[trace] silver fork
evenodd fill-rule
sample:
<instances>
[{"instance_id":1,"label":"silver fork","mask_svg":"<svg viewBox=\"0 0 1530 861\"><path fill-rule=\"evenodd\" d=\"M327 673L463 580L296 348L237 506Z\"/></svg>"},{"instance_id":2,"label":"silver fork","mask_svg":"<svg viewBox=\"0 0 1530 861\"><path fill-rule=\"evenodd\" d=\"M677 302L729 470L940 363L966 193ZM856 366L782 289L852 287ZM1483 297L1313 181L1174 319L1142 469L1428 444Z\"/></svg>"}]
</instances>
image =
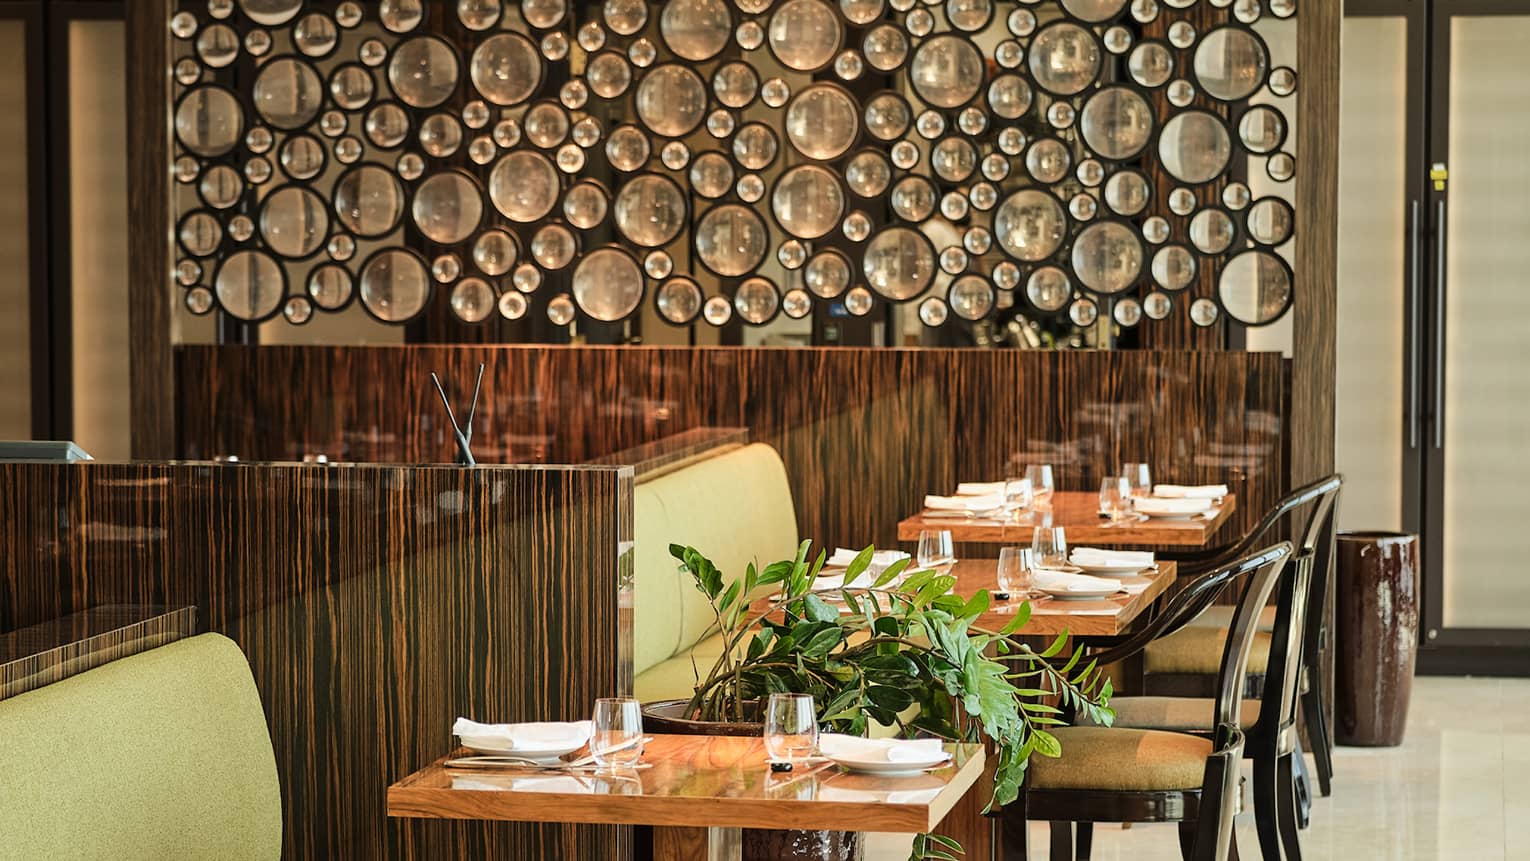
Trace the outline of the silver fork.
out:
<instances>
[{"instance_id":1,"label":"silver fork","mask_svg":"<svg viewBox=\"0 0 1530 861\"><path fill-rule=\"evenodd\" d=\"M447 760L444 764L448 766L512 766L551 770L576 769L594 764L598 756L603 756L653 741L653 737L642 737L609 747L597 754L593 752L576 760L556 763L539 762L525 758L503 755L480 755Z\"/></svg>"}]
</instances>

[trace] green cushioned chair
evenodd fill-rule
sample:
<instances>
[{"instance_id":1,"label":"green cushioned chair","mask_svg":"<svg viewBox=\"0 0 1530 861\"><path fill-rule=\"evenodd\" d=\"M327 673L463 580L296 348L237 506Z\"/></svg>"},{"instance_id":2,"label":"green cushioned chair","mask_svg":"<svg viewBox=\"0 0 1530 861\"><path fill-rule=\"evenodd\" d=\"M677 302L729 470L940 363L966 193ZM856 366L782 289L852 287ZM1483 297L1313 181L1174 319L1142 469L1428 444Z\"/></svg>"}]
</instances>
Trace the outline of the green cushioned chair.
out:
<instances>
[{"instance_id":1,"label":"green cushioned chair","mask_svg":"<svg viewBox=\"0 0 1530 861\"><path fill-rule=\"evenodd\" d=\"M205 634L140 653L0 702L0 857L26 859L278 859L282 848L281 794L274 756L259 696L244 655L233 642L217 634Z\"/></svg>"},{"instance_id":2,"label":"green cushioned chair","mask_svg":"<svg viewBox=\"0 0 1530 861\"><path fill-rule=\"evenodd\" d=\"M730 449L637 484L634 493L634 664L636 697L645 701L690 697L695 681L692 663L704 674L721 653L722 645L709 604L668 552L670 543L694 546L714 562L727 578L741 577L747 563L765 564L792 556L799 541L793 500L781 456L769 445L753 444Z\"/></svg>"}]
</instances>

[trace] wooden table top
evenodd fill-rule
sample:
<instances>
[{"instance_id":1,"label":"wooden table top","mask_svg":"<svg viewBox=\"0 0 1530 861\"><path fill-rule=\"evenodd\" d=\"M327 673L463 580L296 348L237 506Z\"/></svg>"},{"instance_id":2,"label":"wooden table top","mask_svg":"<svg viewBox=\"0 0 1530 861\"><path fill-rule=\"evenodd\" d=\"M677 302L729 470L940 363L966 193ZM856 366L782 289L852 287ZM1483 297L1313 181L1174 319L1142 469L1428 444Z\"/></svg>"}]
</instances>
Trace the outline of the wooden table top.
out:
<instances>
[{"instance_id":1,"label":"wooden table top","mask_svg":"<svg viewBox=\"0 0 1530 861\"><path fill-rule=\"evenodd\" d=\"M956 542L980 543L1029 544L1035 527L1045 525L1065 527L1070 545L1205 547L1209 544L1236 508L1235 495L1225 497L1211 515L1185 519L1148 518L1114 524L1099 516L1099 494L1085 491L1059 491L1054 493L1050 511L1036 510L1021 513L1018 519L984 519L947 516L925 510L898 523L898 540L917 541L920 531L926 529L947 529Z\"/></svg>"},{"instance_id":2,"label":"wooden table top","mask_svg":"<svg viewBox=\"0 0 1530 861\"><path fill-rule=\"evenodd\" d=\"M762 737L659 735L648 744L641 759L652 766L619 776L594 774L445 768L444 758L388 787L387 810L390 817L763 829L791 828L910 833L931 831L983 774L985 759L982 745L947 744L954 757L949 766L910 777L884 777L846 772L831 764L801 765L793 772L776 774L769 768Z\"/></svg>"},{"instance_id":3,"label":"wooden table top","mask_svg":"<svg viewBox=\"0 0 1530 861\"><path fill-rule=\"evenodd\" d=\"M1123 584L1132 588L1143 586L1141 590L1106 599L1082 601L1039 598L1031 600L1031 616L1026 625L1016 632L1017 636L1054 636L1065 631L1075 636L1113 637L1124 634L1138 617L1164 592L1177 576L1177 564L1171 561L1159 561L1156 572L1121 579ZM982 589L997 591L997 559L970 559L957 561L951 572L958 580L952 591L965 598ZM998 631L1007 625L1024 601L1017 596L1008 601L994 601L988 611L977 619L976 626Z\"/></svg>"}]
</instances>

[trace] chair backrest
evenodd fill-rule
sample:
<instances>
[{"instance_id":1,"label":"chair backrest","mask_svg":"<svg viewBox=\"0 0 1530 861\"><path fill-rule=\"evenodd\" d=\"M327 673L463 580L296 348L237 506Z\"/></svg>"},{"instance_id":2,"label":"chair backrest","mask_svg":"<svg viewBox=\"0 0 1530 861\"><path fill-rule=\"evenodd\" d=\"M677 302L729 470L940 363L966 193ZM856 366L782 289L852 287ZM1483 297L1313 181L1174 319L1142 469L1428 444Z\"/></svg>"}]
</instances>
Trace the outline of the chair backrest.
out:
<instances>
[{"instance_id":1,"label":"chair backrest","mask_svg":"<svg viewBox=\"0 0 1530 861\"><path fill-rule=\"evenodd\" d=\"M219 634L203 634L136 654L0 702L0 857L106 859L212 858L275 861L282 852L282 803L276 764L264 714L248 662L236 644Z\"/></svg>"}]
</instances>

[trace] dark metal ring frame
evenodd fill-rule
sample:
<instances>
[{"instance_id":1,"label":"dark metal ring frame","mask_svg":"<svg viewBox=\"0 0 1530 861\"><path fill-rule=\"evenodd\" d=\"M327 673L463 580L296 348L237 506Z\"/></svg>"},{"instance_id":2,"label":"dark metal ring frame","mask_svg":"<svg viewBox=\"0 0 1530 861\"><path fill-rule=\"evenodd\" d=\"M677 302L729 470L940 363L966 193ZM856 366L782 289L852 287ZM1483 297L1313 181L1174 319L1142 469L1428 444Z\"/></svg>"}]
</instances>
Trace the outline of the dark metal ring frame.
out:
<instances>
[{"instance_id":1,"label":"dark metal ring frame","mask_svg":"<svg viewBox=\"0 0 1530 861\"><path fill-rule=\"evenodd\" d=\"M414 113L405 105L395 99L374 99L364 108L357 111L361 126L361 136L371 148L386 152L394 152L407 148L412 137L417 136L418 130ZM387 145L378 142L366 128L367 119L374 113L389 106L395 107L402 111L408 124L408 128L404 137L397 144ZM430 157L421 152L422 157Z\"/></svg>"},{"instance_id":2,"label":"dark metal ring frame","mask_svg":"<svg viewBox=\"0 0 1530 861\"><path fill-rule=\"evenodd\" d=\"M1266 175L1273 181L1279 183L1288 182L1293 177L1296 166L1295 155L1284 150L1280 150L1266 157ZM1281 178L1277 178L1271 171L1269 162L1278 156L1285 156L1291 159L1293 167L1293 172L1292 176Z\"/></svg>"},{"instance_id":3,"label":"dark metal ring frame","mask_svg":"<svg viewBox=\"0 0 1530 861\"><path fill-rule=\"evenodd\" d=\"M722 55L733 41L735 32L742 12L735 9L734 4L723 0L722 5L728 16L727 36L718 50L707 56L698 58L690 58L683 55L676 49L663 25L663 14L668 4L661 4L657 14L645 22L645 30L651 22L660 42L676 60L693 64L709 62ZM600 20L604 21L603 12Z\"/></svg>"},{"instance_id":4,"label":"dark metal ring frame","mask_svg":"<svg viewBox=\"0 0 1530 861\"><path fill-rule=\"evenodd\" d=\"M831 256L838 257L844 262L846 269L849 274L847 284L832 297L824 297L804 285L803 289L814 301L831 302L839 300L855 285L857 269L856 262L849 253L838 247L822 247L810 253L799 271L805 272L808 264L811 260L820 256Z\"/></svg>"},{"instance_id":5,"label":"dark metal ring frame","mask_svg":"<svg viewBox=\"0 0 1530 861\"><path fill-rule=\"evenodd\" d=\"M855 134L845 149L836 155L825 158L817 158L802 152L784 131L783 122L783 135L786 139L786 143L800 156L810 162L821 164L835 162L857 148L866 133L864 129L864 109L861 103L846 87L831 81L814 81L794 92L782 108L783 118L791 109L794 103L805 94L816 89L825 89L836 90L849 101L855 109Z\"/></svg>"},{"instance_id":6,"label":"dark metal ring frame","mask_svg":"<svg viewBox=\"0 0 1530 861\"><path fill-rule=\"evenodd\" d=\"M650 135L667 140L684 140L703 126L712 102L709 81L705 79L686 63L675 60L666 60L650 66L639 79L634 80L633 85L629 85L629 93L633 101L632 117L637 121L633 124L644 130ZM680 133L671 135L659 132L648 125L636 108L637 92L648 77L667 67L676 67L695 78L700 85L705 103L696 123Z\"/></svg>"},{"instance_id":7,"label":"dark metal ring frame","mask_svg":"<svg viewBox=\"0 0 1530 861\"><path fill-rule=\"evenodd\" d=\"M341 183L350 175L368 167L376 168L385 172L397 185L402 194L404 202L398 217L393 220L387 229L377 233L369 233L365 234L353 231L350 227L340 222L338 218L334 219L336 226L345 234L359 239L374 240L383 238L397 229L404 220L412 205L412 195L402 179L392 170L378 162L362 160L349 166L337 176L328 191L328 204L332 213L334 210L334 197Z\"/></svg>"},{"instance_id":8,"label":"dark metal ring frame","mask_svg":"<svg viewBox=\"0 0 1530 861\"><path fill-rule=\"evenodd\" d=\"M762 327L768 325L782 315L783 290L772 279L757 273L739 278L734 286L734 295L728 297L733 312L730 319L735 319L747 326ZM745 283L756 280L762 281L770 286L774 291L776 299L773 311L766 319L757 322L745 319L738 309L736 302L738 288L742 287Z\"/></svg>"},{"instance_id":9,"label":"dark metal ring frame","mask_svg":"<svg viewBox=\"0 0 1530 861\"><path fill-rule=\"evenodd\" d=\"M1274 105L1260 103L1250 104L1245 103L1233 118L1229 118L1228 123L1232 137L1237 146L1250 156L1267 158L1280 152L1287 142L1289 135L1289 121L1284 112ZM1279 139L1270 149L1263 151L1253 149L1242 139L1241 126L1243 119L1248 115L1261 110L1273 111L1281 120L1281 125Z\"/></svg>"},{"instance_id":10,"label":"dark metal ring frame","mask_svg":"<svg viewBox=\"0 0 1530 861\"><path fill-rule=\"evenodd\" d=\"M343 263L331 259L327 259L316 263L307 271L302 280L302 295L308 296L316 313L332 314L342 312L354 304L359 303L359 294L358 275ZM334 308L329 308L321 305L313 298L310 288L312 277L317 271L327 267L332 267L343 271L346 275L350 284L350 288L344 301Z\"/></svg>"},{"instance_id":11,"label":"dark metal ring frame","mask_svg":"<svg viewBox=\"0 0 1530 861\"><path fill-rule=\"evenodd\" d=\"M1296 282L1293 269L1288 261L1271 249L1262 247L1245 249L1229 255L1226 262L1230 263L1235 257L1257 252L1262 252L1276 259L1285 271L1291 289L1281 310L1267 321L1256 323L1247 322L1230 313L1222 301L1221 274L1220 271L1211 297L1196 297L1200 298L1210 298L1218 308L1219 316L1246 327L1262 327L1274 324L1286 316L1295 305Z\"/></svg>"},{"instance_id":12,"label":"dark metal ring frame","mask_svg":"<svg viewBox=\"0 0 1530 861\"><path fill-rule=\"evenodd\" d=\"M685 232L685 226L690 223L693 213L692 204L684 186L668 173L658 171L645 170L633 172L622 177L621 185L613 191L608 191L609 209L608 216L616 233L633 246L647 250L662 249L670 245ZM634 181L650 177L654 178L671 185L681 203L682 211L680 220L681 226L674 234L656 245L645 244L629 237L616 216L616 204L621 195ZM563 189L565 197L568 189Z\"/></svg>"},{"instance_id":13,"label":"dark metal ring frame","mask_svg":"<svg viewBox=\"0 0 1530 861\"><path fill-rule=\"evenodd\" d=\"M727 141L727 145L719 150L745 173L758 173L772 168L780 160L782 151L782 142L779 135L767 124L758 120L745 123L737 128L729 135L718 142ZM743 130L752 127L764 128L770 134L775 146L770 158L765 164L759 167L750 167L743 164L734 148L734 142Z\"/></svg>"},{"instance_id":14,"label":"dark metal ring frame","mask_svg":"<svg viewBox=\"0 0 1530 861\"><path fill-rule=\"evenodd\" d=\"M860 116L858 121L863 135L881 145L890 145L905 138L913 129L917 117L909 100L905 94L889 89L882 89L872 93L863 99L857 100ZM895 137L884 139L867 130L865 118L865 112L872 102L883 97L890 97L902 103L908 114L908 123Z\"/></svg>"},{"instance_id":15,"label":"dark metal ring frame","mask_svg":"<svg viewBox=\"0 0 1530 861\"><path fill-rule=\"evenodd\" d=\"M1243 210L1241 219L1236 219L1235 223L1247 241L1257 248L1271 251L1290 241L1295 236L1295 213L1294 206L1283 197L1276 195L1267 195L1250 201L1249 205ZM1253 230L1248 225L1248 220L1255 206L1266 201L1276 203L1285 210L1290 219L1291 229L1285 236L1278 241L1270 243L1264 242L1255 237Z\"/></svg>"},{"instance_id":16,"label":"dark metal ring frame","mask_svg":"<svg viewBox=\"0 0 1530 861\"><path fill-rule=\"evenodd\" d=\"M1197 30L1196 37L1190 46L1180 50L1189 56L1188 75L1184 76L1193 81L1199 93L1203 93L1209 98L1221 104L1232 105L1242 102L1265 86L1271 72L1275 68L1272 64L1272 55L1267 41L1248 25L1229 20L1203 31ZM1194 55L1206 37L1213 33L1224 29L1240 30L1252 37L1259 46L1264 55L1266 68L1260 81L1247 96L1237 99L1227 100L1214 95L1207 90L1195 68Z\"/></svg>"},{"instance_id":17,"label":"dark metal ring frame","mask_svg":"<svg viewBox=\"0 0 1530 861\"><path fill-rule=\"evenodd\" d=\"M777 53L769 35L771 20L785 2L769 10L769 14L761 13L752 18L761 23L765 36L763 44L771 58L784 67L794 72L815 74L831 67L835 59L844 48L847 42L847 31L855 26L845 19L836 2L828 2L828 0L817 0L824 6L829 9L840 28L839 44L826 61L813 68L798 68L786 63Z\"/></svg>"},{"instance_id":18,"label":"dark metal ring frame","mask_svg":"<svg viewBox=\"0 0 1530 861\"><path fill-rule=\"evenodd\" d=\"M313 61L320 62L332 59L338 51L343 40L342 36L346 32L346 28L341 27L333 14L316 11L310 11L304 14L301 9L288 23L276 26L286 30L289 41L295 51L304 57ZM312 16L317 16L326 20L335 27L336 34L334 44L327 50L319 54L309 54L297 46L297 29L300 23Z\"/></svg>"},{"instance_id":19,"label":"dark metal ring frame","mask_svg":"<svg viewBox=\"0 0 1530 861\"><path fill-rule=\"evenodd\" d=\"M759 98L759 91L762 83L759 74L759 69L740 59L732 59L725 62L719 63L707 80L709 105L714 99L719 106L730 111L742 111L753 105ZM749 70L754 80L754 89L749 99L742 105L734 106L725 104L716 95L716 78L723 68L735 65L741 66Z\"/></svg>"},{"instance_id":20,"label":"dark metal ring frame","mask_svg":"<svg viewBox=\"0 0 1530 861\"><path fill-rule=\"evenodd\" d=\"M436 283L431 272L430 262L416 249L399 245L390 245L377 249L368 254L354 274L352 291L354 301L374 320L385 325L403 325L422 317L426 312L436 291ZM420 310L406 319L391 321L385 320L374 312L371 308L361 297L361 281L367 269L375 259L384 254L395 251L405 253L415 258L424 270L427 287L427 297Z\"/></svg>"},{"instance_id":21,"label":"dark metal ring frame","mask_svg":"<svg viewBox=\"0 0 1530 861\"><path fill-rule=\"evenodd\" d=\"M687 275L673 275L661 280L655 280L653 285L649 289L649 302L653 304L653 309L659 319L669 325L680 327L692 325L699 318L708 297L695 280ZM659 297L665 285L682 281L688 284L694 289L699 300L695 312L683 321L674 321L664 315L658 304Z\"/></svg>"},{"instance_id":22,"label":"dark metal ring frame","mask_svg":"<svg viewBox=\"0 0 1530 861\"><path fill-rule=\"evenodd\" d=\"M893 174L895 168L885 150L875 146L864 146L849 153L842 157L843 163L836 172L845 183L845 187L851 198L866 201L884 200L895 181ZM863 154L869 152L874 153L880 156L887 167L889 179L886 187L876 194L870 195L862 195L849 187L848 181L844 179L844 170L848 163Z\"/></svg>"},{"instance_id":23,"label":"dark metal ring frame","mask_svg":"<svg viewBox=\"0 0 1530 861\"><path fill-rule=\"evenodd\" d=\"M266 249L258 248L240 248L235 253L220 259L208 281L208 288L214 299L215 307L232 318L244 323L257 324L272 320L279 316L287 298L291 295L290 277L285 266L280 265L280 259ZM239 253L247 253L271 256L277 264L281 281L281 299L272 312L257 318L246 319L233 314L224 308L215 287L218 277L231 258Z\"/></svg>"},{"instance_id":24,"label":"dark metal ring frame","mask_svg":"<svg viewBox=\"0 0 1530 861\"><path fill-rule=\"evenodd\" d=\"M895 305L904 305L921 298L934 282L938 273L942 271L939 265L939 253L935 248L932 240L923 232L915 229L907 223L891 223L878 226L857 249L861 265L859 271L862 276L866 276L864 261L866 248L877 237L892 230L905 230L918 237L929 251L933 268L929 278L914 295L904 299L894 299L873 288L867 282L866 287L876 300ZM856 260L851 259L851 284L835 299L842 299L845 292L854 287L857 273Z\"/></svg>"},{"instance_id":25,"label":"dark metal ring frame","mask_svg":"<svg viewBox=\"0 0 1530 861\"><path fill-rule=\"evenodd\" d=\"M834 233L849 213L852 195L843 177L843 169L836 169L827 162L811 161L792 165L786 168L775 178L763 200L769 201L765 207L770 213L772 223L783 233L790 238L806 242L820 240ZM806 235L794 232L782 222L775 210L773 202L776 189L780 186L787 174L803 168L818 170L826 173L839 190L842 203L841 210L833 225L828 230L816 235Z\"/></svg>"},{"instance_id":26,"label":"dark metal ring frame","mask_svg":"<svg viewBox=\"0 0 1530 861\"><path fill-rule=\"evenodd\" d=\"M197 207L189 210L179 216L176 222L175 228L176 246L183 252L185 257L200 261L208 260L216 256L224 247L227 238L227 228L223 218L219 218L218 211L210 208ZM187 221L198 215L206 215L212 217L218 224L220 235L219 239L212 251L206 254L197 254L187 247L181 238L183 228Z\"/></svg>"},{"instance_id":27,"label":"dark metal ring frame","mask_svg":"<svg viewBox=\"0 0 1530 861\"><path fill-rule=\"evenodd\" d=\"M271 187L253 214L245 213L255 224L256 229L253 238L260 237L260 247L281 262L292 263L307 261L324 251L331 233L330 226L336 222L332 199L328 200L313 187L299 182L287 182ZM271 247L261 227L268 200L277 193L288 188L292 188L316 198L321 203L326 218L324 229L324 238L313 251L301 256L290 256L282 253Z\"/></svg>"},{"instance_id":28,"label":"dark metal ring frame","mask_svg":"<svg viewBox=\"0 0 1530 861\"><path fill-rule=\"evenodd\" d=\"M741 274L728 274L720 272L710 266L696 247L697 234L696 230L704 218L714 211L727 207L736 207L756 218L766 237L766 253L761 262L768 256L773 245L769 224L760 214L754 205L730 200L721 200L708 207L705 211L697 213L697 217L691 225L691 232L687 239L687 245L695 260L707 271L722 279L741 279L751 277L754 267L748 272Z\"/></svg>"},{"instance_id":29,"label":"dark metal ring frame","mask_svg":"<svg viewBox=\"0 0 1530 861\"><path fill-rule=\"evenodd\" d=\"M974 271L964 271L953 276L946 288L944 300L948 312L947 323L953 318L970 325L978 323L992 315L998 308L998 288L992 282L991 278ZM990 294L990 307L982 316L975 318L969 318L957 313L951 297L956 285L969 277L975 277L984 282ZM936 298L921 295L918 299ZM923 325L923 319L919 321Z\"/></svg>"}]
</instances>

